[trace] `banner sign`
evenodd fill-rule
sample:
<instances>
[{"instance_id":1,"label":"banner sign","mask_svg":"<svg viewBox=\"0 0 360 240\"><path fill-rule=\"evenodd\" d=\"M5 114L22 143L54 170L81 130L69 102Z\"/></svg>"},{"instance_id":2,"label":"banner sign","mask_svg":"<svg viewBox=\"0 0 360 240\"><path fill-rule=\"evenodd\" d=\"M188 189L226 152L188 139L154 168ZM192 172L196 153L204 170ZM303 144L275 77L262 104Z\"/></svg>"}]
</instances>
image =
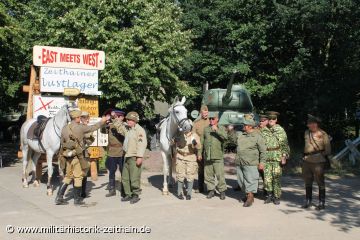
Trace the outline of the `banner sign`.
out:
<instances>
[{"instance_id":1,"label":"banner sign","mask_svg":"<svg viewBox=\"0 0 360 240\"><path fill-rule=\"evenodd\" d=\"M67 99L63 97L44 96L38 95L34 95L33 98L33 118L35 118L41 115L48 117L54 117L56 114L61 108L61 107L67 103Z\"/></svg>"},{"instance_id":2,"label":"banner sign","mask_svg":"<svg viewBox=\"0 0 360 240\"><path fill-rule=\"evenodd\" d=\"M73 69L65 68L41 67L40 70L40 92L64 92L64 88L74 88L79 89L81 93L89 95L99 95L98 86L98 70Z\"/></svg>"},{"instance_id":3,"label":"banner sign","mask_svg":"<svg viewBox=\"0 0 360 240\"><path fill-rule=\"evenodd\" d=\"M103 51L80 49L67 48L44 46L33 46L33 63L35 66L50 67L71 68L84 69L103 70L105 66L105 54Z\"/></svg>"}]
</instances>

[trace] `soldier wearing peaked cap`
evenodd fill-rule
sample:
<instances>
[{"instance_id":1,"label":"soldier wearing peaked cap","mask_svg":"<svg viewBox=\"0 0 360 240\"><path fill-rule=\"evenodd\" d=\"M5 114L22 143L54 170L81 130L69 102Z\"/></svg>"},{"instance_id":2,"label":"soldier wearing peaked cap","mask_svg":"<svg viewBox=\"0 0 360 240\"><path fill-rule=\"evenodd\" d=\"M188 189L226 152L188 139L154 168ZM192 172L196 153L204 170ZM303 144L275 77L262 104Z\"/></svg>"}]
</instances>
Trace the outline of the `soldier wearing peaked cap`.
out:
<instances>
[{"instance_id":1,"label":"soldier wearing peaked cap","mask_svg":"<svg viewBox=\"0 0 360 240\"><path fill-rule=\"evenodd\" d=\"M209 112L208 113L208 108L206 105L202 105L200 110L201 118L198 119L194 121L193 128L192 132L195 133L201 138L204 133L204 129L210 124L208 116ZM202 193L204 192L204 160L200 161L199 160L197 161L198 165L198 185L197 187L199 192ZM202 159L204 159L204 152L202 152L198 154L202 154Z\"/></svg>"},{"instance_id":2,"label":"soldier wearing peaked cap","mask_svg":"<svg viewBox=\"0 0 360 240\"><path fill-rule=\"evenodd\" d=\"M125 156L124 165L122 173L122 181L124 188L126 196L122 198L122 201L130 201L131 204L137 203L140 199L139 196L141 193L141 168L147 145L147 139L145 131L138 123L140 119L138 113L134 112L130 112L126 115L127 127L123 124L115 124L118 132L125 136L123 148L125 152Z\"/></svg>"},{"instance_id":3,"label":"soldier wearing peaked cap","mask_svg":"<svg viewBox=\"0 0 360 240\"><path fill-rule=\"evenodd\" d=\"M281 186L282 166L285 165L290 153L287 136L285 131L277 122L278 117L280 114L274 111L269 111L265 113L268 117L268 127L269 131L263 131L262 134L265 139L267 150L267 154L264 172L265 185L265 189L268 195L264 203L268 203L272 202L276 205L280 204L281 190Z\"/></svg>"},{"instance_id":4,"label":"soldier wearing peaked cap","mask_svg":"<svg viewBox=\"0 0 360 240\"><path fill-rule=\"evenodd\" d=\"M106 111L106 112L111 118L107 125L101 129L101 132L107 134L108 136L107 158L105 164L109 172L109 185L108 189L109 191L106 195L106 197L111 197L116 195L116 182L115 175L118 168L121 173L123 170L124 155L123 146L125 136L118 131L116 127L118 125L124 125L123 119L124 121L125 112L115 109L111 109ZM124 187L121 181L120 187L121 185L121 196L125 197Z\"/></svg>"},{"instance_id":5,"label":"soldier wearing peaked cap","mask_svg":"<svg viewBox=\"0 0 360 240\"><path fill-rule=\"evenodd\" d=\"M325 184L324 171L325 167L326 159L331 153L330 137L327 133L320 128L321 119L315 116L309 114L307 124L308 130L306 130L304 135L305 141L304 154L304 158L302 169L303 177L305 182L306 196L306 200L305 204L302 208L309 208L312 204L312 190L313 180L315 179L319 187L319 203L316 209L321 210L325 208Z\"/></svg>"},{"instance_id":6,"label":"soldier wearing peaked cap","mask_svg":"<svg viewBox=\"0 0 360 240\"><path fill-rule=\"evenodd\" d=\"M80 205L84 204L83 200L81 196L82 186L82 180L85 175L85 171L89 168L89 164L85 159L83 153L85 149L85 144L84 139L86 134L93 132L100 128L108 119L104 117L97 123L95 125L89 126L81 124L81 118L82 112L79 110L75 110L70 112L71 119L72 119L71 123L66 126L62 129L61 136L61 148L60 152L63 158L64 162L62 160L60 163L60 167L64 170L66 164L66 173L62 183L59 188L55 202L58 205L62 205L67 204L63 197L68 185L74 180L74 205Z\"/></svg>"}]
</instances>

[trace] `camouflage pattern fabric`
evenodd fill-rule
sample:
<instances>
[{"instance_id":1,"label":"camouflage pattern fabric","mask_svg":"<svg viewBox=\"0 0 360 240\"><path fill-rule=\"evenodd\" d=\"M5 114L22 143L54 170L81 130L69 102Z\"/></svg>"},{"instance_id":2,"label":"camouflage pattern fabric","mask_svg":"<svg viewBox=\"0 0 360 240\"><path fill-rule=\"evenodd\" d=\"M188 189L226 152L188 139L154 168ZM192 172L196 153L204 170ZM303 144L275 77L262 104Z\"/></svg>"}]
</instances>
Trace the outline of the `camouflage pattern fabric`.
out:
<instances>
[{"instance_id":1,"label":"camouflage pattern fabric","mask_svg":"<svg viewBox=\"0 0 360 240\"><path fill-rule=\"evenodd\" d=\"M264 180L265 190L270 193L273 192L274 196L274 197L279 198L281 197L281 181L282 169L279 162L277 161L268 161L265 163L264 174Z\"/></svg>"}]
</instances>

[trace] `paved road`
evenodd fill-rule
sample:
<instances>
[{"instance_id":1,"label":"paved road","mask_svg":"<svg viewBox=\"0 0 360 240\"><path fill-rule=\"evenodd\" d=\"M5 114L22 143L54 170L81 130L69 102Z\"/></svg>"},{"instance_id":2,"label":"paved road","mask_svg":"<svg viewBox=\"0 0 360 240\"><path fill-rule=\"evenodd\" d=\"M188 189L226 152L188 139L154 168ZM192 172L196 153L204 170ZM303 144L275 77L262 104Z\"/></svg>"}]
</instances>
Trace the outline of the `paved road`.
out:
<instances>
[{"instance_id":1,"label":"paved road","mask_svg":"<svg viewBox=\"0 0 360 240\"><path fill-rule=\"evenodd\" d=\"M327 181L329 202L326 211L318 212L313 209L305 210L299 208L303 199L302 180L297 178L283 177L284 189L283 200L280 206L270 205L264 205L261 200L257 200L252 208L243 208L239 202L239 194L229 189L227 200L221 201L218 197L208 201L203 194L194 194L192 201L181 201L172 196L162 196L160 190L162 177L160 173L154 172L143 172L143 193L141 201L135 205L120 202L120 197L104 198L107 175L101 176L98 181L89 184L91 191L91 197L87 199L88 207L76 207L72 205L71 192L66 195L70 202L68 206L54 206L54 196L50 197L46 196L46 187L44 183L38 188L31 187L23 190L21 183L21 164L17 163L0 169L0 239L117 239L246 239L289 239L315 239L360 239L360 178L332 179ZM151 233L137 234L24 234L17 233L9 234L4 230L7 225L18 226L65 226L70 225L79 226L139 226L147 226L151 229ZM227 181L229 188L236 183L234 175L227 175Z\"/></svg>"}]
</instances>

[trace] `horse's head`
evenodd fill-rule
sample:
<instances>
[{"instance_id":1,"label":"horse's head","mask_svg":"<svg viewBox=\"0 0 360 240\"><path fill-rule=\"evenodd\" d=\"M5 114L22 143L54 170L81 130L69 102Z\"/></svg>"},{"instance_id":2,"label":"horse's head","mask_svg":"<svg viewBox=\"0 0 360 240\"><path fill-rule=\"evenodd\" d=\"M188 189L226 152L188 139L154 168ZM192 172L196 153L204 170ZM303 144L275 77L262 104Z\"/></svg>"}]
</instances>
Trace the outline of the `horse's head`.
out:
<instances>
[{"instance_id":1,"label":"horse's head","mask_svg":"<svg viewBox=\"0 0 360 240\"><path fill-rule=\"evenodd\" d=\"M191 131L192 125L192 124L191 120L187 118L187 110L184 105L186 99L184 96L180 102L177 97L176 97L174 102L169 109L170 116L171 116L174 121L178 126L179 131L183 132L184 131Z\"/></svg>"},{"instance_id":2,"label":"horse's head","mask_svg":"<svg viewBox=\"0 0 360 240\"><path fill-rule=\"evenodd\" d=\"M56 115L57 116L61 116L66 118L66 122L70 122L71 120L70 113L69 113L71 109L69 108L71 108L67 103L63 105Z\"/></svg>"}]
</instances>

